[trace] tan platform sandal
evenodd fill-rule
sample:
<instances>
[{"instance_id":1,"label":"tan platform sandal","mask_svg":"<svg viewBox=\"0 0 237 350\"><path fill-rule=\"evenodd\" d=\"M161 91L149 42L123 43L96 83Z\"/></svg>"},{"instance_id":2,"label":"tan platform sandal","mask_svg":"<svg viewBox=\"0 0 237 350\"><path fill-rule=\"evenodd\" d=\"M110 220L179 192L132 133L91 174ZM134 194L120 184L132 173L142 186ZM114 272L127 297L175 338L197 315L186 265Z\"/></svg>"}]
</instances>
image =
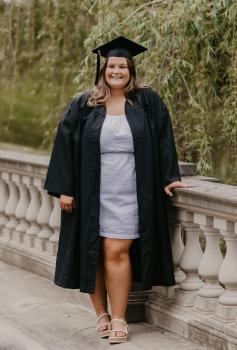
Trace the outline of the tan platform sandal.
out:
<instances>
[{"instance_id":1,"label":"tan platform sandal","mask_svg":"<svg viewBox=\"0 0 237 350\"><path fill-rule=\"evenodd\" d=\"M112 329L108 329L108 328L111 324L111 322L106 322L102 324L97 326L97 330L99 335L100 335L101 338L109 337L111 330ZM98 317L97 322L98 324L100 320L105 316L109 316L110 320L111 318L111 316L107 313L103 313ZM107 328L102 330L100 329L103 327L106 326Z\"/></svg>"},{"instance_id":2,"label":"tan platform sandal","mask_svg":"<svg viewBox=\"0 0 237 350\"><path fill-rule=\"evenodd\" d=\"M110 335L109 338L109 342L110 344L117 343L122 343L127 341L128 339L128 326L125 320L121 319L119 319L113 318L111 321L111 325L113 321L118 321L122 323L122 324L126 326L126 329L111 329L110 333L111 332L121 332L126 334L123 336L114 336Z\"/></svg>"}]
</instances>

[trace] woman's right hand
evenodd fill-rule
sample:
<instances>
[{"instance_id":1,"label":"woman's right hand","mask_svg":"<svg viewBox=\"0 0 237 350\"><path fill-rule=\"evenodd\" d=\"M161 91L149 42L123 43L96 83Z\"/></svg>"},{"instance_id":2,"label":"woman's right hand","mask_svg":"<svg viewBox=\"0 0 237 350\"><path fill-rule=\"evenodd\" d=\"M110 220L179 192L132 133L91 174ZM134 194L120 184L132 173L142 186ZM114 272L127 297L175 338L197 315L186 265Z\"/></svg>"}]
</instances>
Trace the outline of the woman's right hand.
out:
<instances>
[{"instance_id":1,"label":"woman's right hand","mask_svg":"<svg viewBox=\"0 0 237 350\"><path fill-rule=\"evenodd\" d=\"M74 197L72 197L61 194L60 199L60 206L62 210L64 210L69 213L73 213L72 212L75 207L75 201Z\"/></svg>"}]
</instances>

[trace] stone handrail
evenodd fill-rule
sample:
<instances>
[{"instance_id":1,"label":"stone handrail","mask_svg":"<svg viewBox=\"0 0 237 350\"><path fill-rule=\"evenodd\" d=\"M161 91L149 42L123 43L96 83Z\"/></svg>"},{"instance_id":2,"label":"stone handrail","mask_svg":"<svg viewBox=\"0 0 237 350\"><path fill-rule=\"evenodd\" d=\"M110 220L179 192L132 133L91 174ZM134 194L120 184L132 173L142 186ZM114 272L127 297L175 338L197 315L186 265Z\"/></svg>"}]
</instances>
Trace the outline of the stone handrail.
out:
<instances>
[{"instance_id":1,"label":"stone handrail","mask_svg":"<svg viewBox=\"0 0 237 350\"><path fill-rule=\"evenodd\" d=\"M191 188L177 189L168 207L170 233L175 269L176 285L172 287L154 287L147 297L145 312L147 321L173 331L181 335L220 349L237 349L237 187L218 183L213 179L196 176L194 164L179 163L183 180L191 184ZM49 157L26 154L22 152L0 150L0 259L51 279L53 276L58 242L61 212L58 199L50 196L42 189L48 165ZM220 249L220 239L226 246L226 252ZM141 298L145 299L143 294Z\"/></svg>"},{"instance_id":2,"label":"stone handrail","mask_svg":"<svg viewBox=\"0 0 237 350\"><path fill-rule=\"evenodd\" d=\"M146 316L149 321L170 330L216 349L237 349L237 187L208 181L201 181L194 177L186 180L192 187L175 191L175 195L169 206L169 216L170 234L175 268L176 286L167 288L163 287L154 287L154 293L149 297L146 307ZM225 244L221 252L220 241ZM200 238L205 237L204 243Z\"/></svg>"},{"instance_id":3,"label":"stone handrail","mask_svg":"<svg viewBox=\"0 0 237 350\"><path fill-rule=\"evenodd\" d=\"M60 215L61 211L58 199L49 196L43 188L49 160L49 156L42 156L7 150L0 150L0 157L0 258L5 261L52 279L53 275L58 242L60 222Z\"/></svg>"}]
</instances>

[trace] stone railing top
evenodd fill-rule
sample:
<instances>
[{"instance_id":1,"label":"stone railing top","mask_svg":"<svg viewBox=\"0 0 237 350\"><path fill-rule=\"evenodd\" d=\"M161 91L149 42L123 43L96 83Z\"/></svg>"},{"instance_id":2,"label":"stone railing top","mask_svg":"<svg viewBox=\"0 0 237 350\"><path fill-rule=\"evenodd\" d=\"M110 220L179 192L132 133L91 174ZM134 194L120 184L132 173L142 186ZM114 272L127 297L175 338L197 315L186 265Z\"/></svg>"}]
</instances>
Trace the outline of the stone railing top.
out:
<instances>
[{"instance_id":1,"label":"stone railing top","mask_svg":"<svg viewBox=\"0 0 237 350\"><path fill-rule=\"evenodd\" d=\"M237 186L223 184L216 182L218 179L199 176L195 176L196 172L196 168L195 164L182 162L179 163L181 174L184 182L189 182L191 186L190 188L176 189L174 197L172 198L171 205L181 208L190 208L190 211L204 213L207 215L215 215L232 220L237 221ZM0 171L5 172L29 176L40 179L44 181L49 160L49 155L38 154L30 153L22 151L5 149L0 149Z\"/></svg>"},{"instance_id":2,"label":"stone railing top","mask_svg":"<svg viewBox=\"0 0 237 350\"><path fill-rule=\"evenodd\" d=\"M49 160L49 156L47 155L43 155L27 153L22 151L10 150L4 150L0 149L0 160L4 161L13 162L26 163L39 166L48 166Z\"/></svg>"},{"instance_id":3,"label":"stone railing top","mask_svg":"<svg viewBox=\"0 0 237 350\"><path fill-rule=\"evenodd\" d=\"M204 212L210 215L216 215L217 212L219 217L223 216L224 218L228 218L237 222L237 186L200 180L196 177L186 177L184 180L185 182L190 184L192 186L188 188L180 188L175 190L175 194L172 201L173 205L180 207L190 208L190 211L195 211Z\"/></svg>"},{"instance_id":4,"label":"stone railing top","mask_svg":"<svg viewBox=\"0 0 237 350\"><path fill-rule=\"evenodd\" d=\"M23 151L0 149L0 170L3 171L24 175L30 175L33 177L37 177L43 180L46 174L49 161L49 156L45 155L31 153L27 153Z\"/></svg>"},{"instance_id":5,"label":"stone railing top","mask_svg":"<svg viewBox=\"0 0 237 350\"><path fill-rule=\"evenodd\" d=\"M185 193L187 195L198 195L199 197L206 198L204 199L210 198L226 203L226 202L230 202L237 205L237 186L224 184L220 183L209 182L196 179L196 177L192 178L188 177L186 177L184 181L188 183L192 186L188 188L182 188L175 190L178 191L181 195L181 193Z\"/></svg>"},{"instance_id":6,"label":"stone railing top","mask_svg":"<svg viewBox=\"0 0 237 350\"><path fill-rule=\"evenodd\" d=\"M43 167L47 167L49 162L49 155L26 153L28 152L6 149L0 149L0 161L8 162L8 166L10 162L14 163L18 163L30 164L30 165L39 167L39 166ZM182 162L180 160L179 164L181 176L193 176L197 174L196 164L192 163Z\"/></svg>"}]
</instances>

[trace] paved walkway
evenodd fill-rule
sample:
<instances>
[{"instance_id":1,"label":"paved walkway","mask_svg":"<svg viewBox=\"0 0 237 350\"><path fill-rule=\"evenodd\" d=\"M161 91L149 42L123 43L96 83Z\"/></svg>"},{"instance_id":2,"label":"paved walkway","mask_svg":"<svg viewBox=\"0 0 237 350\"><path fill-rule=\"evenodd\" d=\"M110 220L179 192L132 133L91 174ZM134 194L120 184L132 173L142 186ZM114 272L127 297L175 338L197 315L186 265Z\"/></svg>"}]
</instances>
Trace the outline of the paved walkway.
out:
<instances>
[{"instance_id":1,"label":"paved walkway","mask_svg":"<svg viewBox=\"0 0 237 350\"><path fill-rule=\"evenodd\" d=\"M101 350L111 349L111 346L106 339L100 339L96 333L96 318L91 308L89 298L87 294L83 294L76 290L63 289L56 286L50 281L46 279L4 263L0 261L0 350L94 350L92 349ZM130 332L130 337L127 343L112 346L120 349L133 350L151 349L158 350L205 350L206 348L186 340L176 335L145 323L129 324Z\"/></svg>"}]
</instances>

